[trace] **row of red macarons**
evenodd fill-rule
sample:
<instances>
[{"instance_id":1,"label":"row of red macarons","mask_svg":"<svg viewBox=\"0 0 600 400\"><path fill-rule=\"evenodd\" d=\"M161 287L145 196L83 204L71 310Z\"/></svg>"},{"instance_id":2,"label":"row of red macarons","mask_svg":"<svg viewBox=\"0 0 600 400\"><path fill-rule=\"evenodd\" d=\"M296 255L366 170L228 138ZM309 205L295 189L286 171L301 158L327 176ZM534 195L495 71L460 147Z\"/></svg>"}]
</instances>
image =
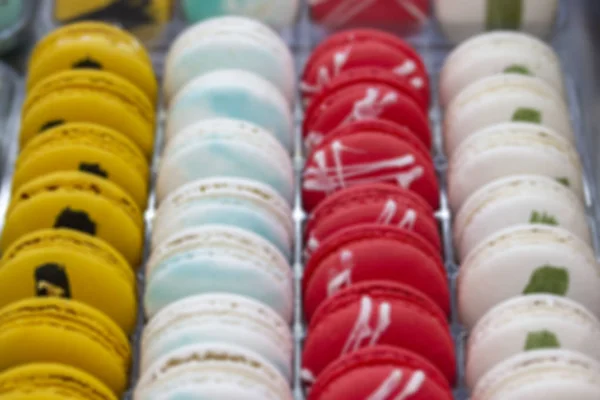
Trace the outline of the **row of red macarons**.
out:
<instances>
[{"instance_id":1,"label":"row of red macarons","mask_svg":"<svg viewBox=\"0 0 600 400\"><path fill-rule=\"evenodd\" d=\"M371 398L452 399L451 389L456 379L456 360L453 339L449 329L450 295L447 277L442 258L441 241L434 213L439 205L439 188L430 151L432 137L428 121L429 81L424 62L410 45L396 37L382 32L362 29L337 33L319 45L309 59L302 77L302 92L306 108L303 132L307 155L302 184L303 205L308 214L304 236L305 267L302 287L304 315L308 327L303 349L302 378L307 386L309 399L360 399Z\"/></svg>"}]
</instances>

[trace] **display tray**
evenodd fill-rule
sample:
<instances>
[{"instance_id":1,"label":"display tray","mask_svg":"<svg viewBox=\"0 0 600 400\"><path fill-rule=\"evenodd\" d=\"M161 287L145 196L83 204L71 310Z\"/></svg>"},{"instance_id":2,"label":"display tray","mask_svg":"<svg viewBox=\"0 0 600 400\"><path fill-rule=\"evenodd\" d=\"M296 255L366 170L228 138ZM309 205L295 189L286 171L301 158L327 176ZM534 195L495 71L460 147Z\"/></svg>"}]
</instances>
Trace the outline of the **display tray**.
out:
<instances>
[{"instance_id":1,"label":"display tray","mask_svg":"<svg viewBox=\"0 0 600 400\"><path fill-rule=\"evenodd\" d=\"M593 237L597 260L600 255L600 243L598 235L600 208L596 183L598 174L596 150L597 139L594 121L589 110L596 107L595 95L599 91L592 85L586 85L585 73L589 73L594 64L589 60L591 43L589 31L585 31L586 3L578 0L562 1L555 29L549 40L560 56L563 66L572 122L577 138L577 146L583 162L586 210ZM431 82L431 105L429 116L434 138L432 153L441 188L441 208L435 212L443 239L444 260L452 295L452 309L451 330L456 346L458 379L454 394L456 400L468 400L468 393L463 384L465 354L464 347L466 332L458 321L456 309L456 280L459 266L456 261L452 235L452 214L448 206L447 193L447 160L444 150L442 132L443 111L438 100L438 80L440 69L453 46L446 43L435 22L431 20L421 32L407 39L420 53L428 69ZM298 95L295 112L296 127L295 140L294 166L296 177L296 194L293 212L296 236L293 263L295 298L295 316L292 328L295 340L295 355L293 384L295 399L300 400L305 398L301 385L301 353L306 330L303 319L301 296L301 282L303 273L302 242L303 225L306 217L301 200L301 179L304 162L301 132L303 113L300 99ZM0 109L0 122L4 125L2 140L2 183L0 187L0 229L2 228L11 193L11 178L18 149L19 114L23 96L22 80L12 77L15 84L11 89L10 110L5 116ZM327 33L311 24L308 13L307 1L304 1L299 20L295 27L282 33L294 53L297 71L299 75L313 48ZM157 122L155 150L152 162L151 195L144 216L146 227L146 246L144 261L148 256L150 235L156 206L154 188L163 142L163 129L166 115L164 105L160 100ZM143 273L144 268L140 268L138 275L138 297L140 305L136 330L132 340L134 347L134 359L131 372L130 389L122 398L133 399L133 389L139 377L139 343L144 321L141 300L145 281ZM162 69L165 45L153 47L153 57L159 76ZM7 100L2 97L0 104L7 104ZM182 26L178 25L172 29L180 30ZM0 89L0 97L5 93Z\"/></svg>"}]
</instances>

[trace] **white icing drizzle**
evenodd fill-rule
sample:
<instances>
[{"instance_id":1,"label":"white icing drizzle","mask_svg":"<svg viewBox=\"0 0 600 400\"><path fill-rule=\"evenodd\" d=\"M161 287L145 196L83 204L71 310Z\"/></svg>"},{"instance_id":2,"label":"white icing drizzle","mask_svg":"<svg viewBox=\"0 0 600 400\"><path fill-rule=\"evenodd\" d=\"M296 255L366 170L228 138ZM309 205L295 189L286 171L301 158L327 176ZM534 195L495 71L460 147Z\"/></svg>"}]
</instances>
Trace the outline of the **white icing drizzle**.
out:
<instances>
[{"instance_id":1,"label":"white icing drizzle","mask_svg":"<svg viewBox=\"0 0 600 400\"><path fill-rule=\"evenodd\" d=\"M323 140L324 136L321 132L310 131L307 135L305 141L306 148L310 150L320 144Z\"/></svg>"},{"instance_id":2,"label":"white icing drizzle","mask_svg":"<svg viewBox=\"0 0 600 400\"><path fill-rule=\"evenodd\" d=\"M339 253L340 265L341 267L339 272L332 276L328 283L327 289L327 293L328 297L329 297L336 293L344 287L351 285L352 281L352 271L354 267L354 263L353 254L350 250L344 249Z\"/></svg>"},{"instance_id":3,"label":"white icing drizzle","mask_svg":"<svg viewBox=\"0 0 600 400\"><path fill-rule=\"evenodd\" d=\"M307 190L321 191L329 194L341 188L345 188L350 184L373 183L395 179L399 185L409 189L413 182L423 176L424 168L419 165L415 165L416 161L414 155L410 154L389 159L365 163L359 163L348 166L343 166L342 153L347 152L359 154L364 152L363 150L350 148L338 140L332 142L329 147L315 152L313 156L316 166L307 167L305 171L303 187ZM383 173L372 177L363 177L368 174L394 168L404 168L411 167L408 171ZM327 152L331 152L334 165L330 167L327 161Z\"/></svg>"},{"instance_id":4,"label":"white icing drizzle","mask_svg":"<svg viewBox=\"0 0 600 400\"><path fill-rule=\"evenodd\" d=\"M327 65L323 65L318 68L316 81L314 84L306 81L301 82L300 86L303 93L308 94L313 94L320 93L324 87L328 86L333 79L340 74L343 67L344 67L348 60L352 51L352 46L349 46L342 50L334 53L333 58L333 70L329 71Z\"/></svg>"},{"instance_id":5,"label":"white icing drizzle","mask_svg":"<svg viewBox=\"0 0 600 400\"><path fill-rule=\"evenodd\" d=\"M370 322L373 311L373 300L368 296L363 296L361 299L360 309L354 326L348 337L342 350L341 355L358 350L365 339L369 339L365 346L372 346L376 344L381 336L385 333L391 322L391 303L385 302L379 304L377 322L374 328L370 327Z\"/></svg>"},{"instance_id":6,"label":"white icing drizzle","mask_svg":"<svg viewBox=\"0 0 600 400\"><path fill-rule=\"evenodd\" d=\"M398 75L405 76L407 76L413 74L417 69L417 65L415 61L413 60L408 59L404 61L404 63L400 65L393 69L393 72Z\"/></svg>"},{"instance_id":7,"label":"white icing drizzle","mask_svg":"<svg viewBox=\"0 0 600 400\"><path fill-rule=\"evenodd\" d=\"M394 369L386 379L366 400L385 400L389 399L393 392L397 390L401 383L402 377L402 371L398 369ZM426 379L424 372L419 369L412 374L401 393L400 393L391 400L404 400L418 392L421 388Z\"/></svg>"},{"instance_id":8,"label":"white icing drizzle","mask_svg":"<svg viewBox=\"0 0 600 400\"><path fill-rule=\"evenodd\" d=\"M395 0L398 5L403 8L416 20L423 25L428 19L427 14L425 13L409 0Z\"/></svg>"},{"instance_id":9,"label":"white icing drizzle","mask_svg":"<svg viewBox=\"0 0 600 400\"><path fill-rule=\"evenodd\" d=\"M396 215L398 210L398 204L392 199L388 199L384 205L384 207L381 213L377 219L375 223L381 224L390 225L392 221ZM398 227L406 229L413 230L417 220L418 214L414 209L407 209L404 214L404 215L398 224Z\"/></svg>"},{"instance_id":10,"label":"white icing drizzle","mask_svg":"<svg viewBox=\"0 0 600 400\"><path fill-rule=\"evenodd\" d=\"M315 376L314 375L310 370L303 368L301 370L301 378L304 383L309 384L309 385L314 383L316 380Z\"/></svg>"},{"instance_id":11,"label":"white icing drizzle","mask_svg":"<svg viewBox=\"0 0 600 400\"><path fill-rule=\"evenodd\" d=\"M385 111L386 107L396 103L398 100L398 94L393 91L383 94L376 88L367 88L364 98L357 100L354 104L352 110L349 115L339 124L342 125L356 121L371 119L377 119Z\"/></svg>"}]
</instances>

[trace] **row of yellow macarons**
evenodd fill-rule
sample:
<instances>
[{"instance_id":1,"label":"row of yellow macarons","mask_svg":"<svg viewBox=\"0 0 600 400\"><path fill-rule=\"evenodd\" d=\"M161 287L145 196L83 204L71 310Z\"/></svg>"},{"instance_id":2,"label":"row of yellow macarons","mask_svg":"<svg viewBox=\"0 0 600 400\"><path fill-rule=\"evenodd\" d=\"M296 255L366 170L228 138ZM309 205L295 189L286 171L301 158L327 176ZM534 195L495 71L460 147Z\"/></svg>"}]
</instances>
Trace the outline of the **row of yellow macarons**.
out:
<instances>
[{"instance_id":1,"label":"row of yellow macarons","mask_svg":"<svg viewBox=\"0 0 600 400\"><path fill-rule=\"evenodd\" d=\"M144 238L143 211L146 207L149 184L149 163L153 152L157 85L148 53L134 37L117 27L97 22L84 22L63 27L49 34L37 44L30 58L19 136L20 149L12 181L12 194L0 243L0 375L0 398L58 398L115 399L127 388L131 357L131 346L128 339L135 327L137 308L135 272L141 261Z\"/></svg>"}]
</instances>

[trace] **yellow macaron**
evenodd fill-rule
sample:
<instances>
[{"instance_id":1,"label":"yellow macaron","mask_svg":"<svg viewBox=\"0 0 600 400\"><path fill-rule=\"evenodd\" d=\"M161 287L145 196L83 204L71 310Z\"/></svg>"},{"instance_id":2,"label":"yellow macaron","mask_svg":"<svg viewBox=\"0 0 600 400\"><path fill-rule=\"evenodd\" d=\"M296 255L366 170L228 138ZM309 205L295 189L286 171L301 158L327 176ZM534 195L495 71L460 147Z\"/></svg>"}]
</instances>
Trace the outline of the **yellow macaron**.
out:
<instances>
[{"instance_id":1,"label":"yellow macaron","mask_svg":"<svg viewBox=\"0 0 600 400\"><path fill-rule=\"evenodd\" d=\"M128 381L127 377L131 359L131 348L126 336L114 322L101 312L83 303L69 299L47 297L49 298L30 298L13 303L0 309L0 370L5 370L26 364L38 362L62 364L78 368L97 378L116 394L120 395L125 389Z\"/></svg>"},{"instance_id":2,"label":"yellow macaron","mask_svg":"<svg viewBox=\"0 0 600 400\"><path fill-rule=\"evenodd\" d=\"M30 140L17 159L12 185L13 192L17 191L22 185L37 177L51 172L77 170L90 173L107 179L113 182L129 193L141 209L146 209L148 193L149 168L144 156L136 145L126 137L118 132L104 126L90 123L67 123L48 130Z\"/></svg>"},{"instance_id":3,"label":"yellow macaron","mask_svg":"<svg viewBox=\"0 0 600 400\"><path fill-rule=\"evenodd\" d=\"M0 399L46 399L93 400L115 400L118 398L103 383L93 376L77 368L62 364L50 363L32 363L15 367L0 373Z\"/></svg>"},{"instance_id":4,"label":"yellow macaron","mask_svg":"<svg viewBox=\"0 0 600 400\"><path fill-rule=\"evenodd\" d=\"M67 171L48 174L24 184L14 195L8 209L0 248L5 250L22 236L38 230L56 228L64 228L76 230L104 240L122 254L132 267L139 267L142 251L144 226L141 211L130 196L118 186L107 180L91 174L77 171Z\"/></svg>"},{"instance_id":5,"label":"yellow macaron","mask_svg":"<svg viewBox=\"0 0 600 400\"><path fill-rule=\"evenodd\" d=\"M58 297L71 298L92 306L105 313L128 334L132 332L135 326L137 306L135 289L136 285L134 273L124 258L103 240L69 229L48 229L34 232L23 236L12 244L4 253L0 263L0 307L21 299L31 297Z\"/></svg>"},{"instance_id":6,"label":"yellow macaron","mask_svg":"<svg viewBox=\"0 0 600 400\"><path fill-rule=\"evenodd\" d=\"M21 149L35 136L53 127L69 122L87 122L103 125L122 133L138 145L146 157L150 157L153 151L155 116L153 107L141 91L124 79L110 72L89 70L70 70L57 73L39 82L28 94L23 105L20 138Z\"/></svg>"},{"instance_id":7,"label":"yellow macaron","mask_svg":"<svg viewBox=\"0 0 600 400\"><path fill-rule=\"evenodd\" d=\"M100 22L80 22L61 27L50 33L37 43L31 54L28 66L27 90L29 90L46 78L60 71L76 69L91 69L109 71L127 80L140 89L151 103L155 103L158 85L152 67L151 59L141 43L132 35L116 26Z\"/></svg>"}]
</instances>

